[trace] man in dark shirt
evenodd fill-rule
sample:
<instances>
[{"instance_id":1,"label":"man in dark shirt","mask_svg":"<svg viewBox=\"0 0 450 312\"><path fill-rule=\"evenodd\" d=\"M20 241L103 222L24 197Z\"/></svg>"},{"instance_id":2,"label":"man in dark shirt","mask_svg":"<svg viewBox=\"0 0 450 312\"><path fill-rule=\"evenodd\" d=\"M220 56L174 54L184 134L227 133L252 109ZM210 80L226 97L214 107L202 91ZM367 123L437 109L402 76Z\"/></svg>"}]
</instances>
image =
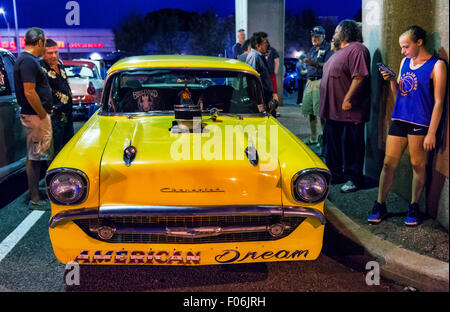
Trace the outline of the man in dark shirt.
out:
<instances>
[{"instance_id":1,"label":"man in dark shirt","mask_svg":"<svg viewBox=\"0 0 450 312\"><path fill-rule=\"evenodd\" d=\"M246 59L251 50L251 44L250 39L246 39L248 40L245 40L242 46L243 52L238 58L239 61L246 62Z\"/></svg>"},{"instance_id":2,"label":"man in dark shirt","mask_svg":"<svg viewBox=\"0 0 450 312\"><path fill-rule=\"evenodd\" d=\"M244 52L242 46L245 40L245 30L243 29L239 29L238 32L237 36L238 41L233 45L232 50L233 55L232 58L237 59L238 59L240 55Z\"/></svg>"},{"instance_id":3,"label":"man in dark shirt","mask_svg":"<svg viewBox=\"0 0 450 312\"><path fill-rule=\"evenodd\" d=\"M263 32L257 32L252 35L251 40L251 46L252 48L248 55L246 59L246 63L253 67L260 75L261 80L263 88L264 98L264 104L268 106L268 105L273 99L273 89L268 66L265 56L270 46L270 44L267 38L268 37L267 33ZM261 112L265 110L262 106L258 107Z\"/></svg>"},{"instance_id":4,"label":"man in dark shirt","mask_svg":"<svg viewBox=\"0 0 450 312\"><path fill-rule=\"evenodd\" d=\"M55 156L71 138L74 134L72 111L72 94L66 74L63 67L59 61L59 54L56 42L51 39L47 39L45 45L45 50L43 58L40 62L42 69L46 74L52 91L53 103L53 112L51 117L53 133L53 140L54 154Z\"/></svg>"},{"instance_id":5,"label":"man in dark shirt","mask_svg":"<svg viewBox=\"0 0 450 312\"><path fill-rule=\"evenodd\" d=\"M52 128L51 127L50 115L52 106L52 93L46 76L39 64L37 57L44 55L45 35L42 29L33 27L28 30L25 35L25 48L19 57L14 67L14 81L17 99L18 103L21 107L21 121L27 132L27 155L26 168L30 199L29 208L34 209L49 210L48 202L40 199L38 184L40 175L40 161L51 159Z\"/></svg>"},{"instance_id":6,"label":"man in dark shirt","mask_svg":"<svg viewBox=\"0 0 450 312\"><path fill-rule=\"evenodd\" d=\"M331 172L335 183L348 181L341 188L341 192L345 193L355 191L362 187L363 179L363 170L365 150L364 131L364 125L369 119L370 91L370 54L368 50L362 43L361 30L357 22L350 20L344 20L337 27L332 40L336 50L325 65L323 71L323 76L320 87L320 101L319 116L326 119L324 134L326 145L326 163Z\"/></svg>"},{"instance_id":7,"label":"man in dark shirt","mask_svg":"<svg viewBox=\"0 0 450 312\"><path fill-rule=\"evenodd\" d=\"M311 145L318 143L317 118L319 108L320 90L320 81L322 77L322 69L325 63L330 57L332 53L330 44L325 39L325 29L321 26L315 26L311 32L311 41L313 45L307 55L303 60L307 67L307 82L303 94L302 105L301 109L303 114L309 116L311 135L309 140L305 141L306 144Z\"/></svg>"}]
</instances>

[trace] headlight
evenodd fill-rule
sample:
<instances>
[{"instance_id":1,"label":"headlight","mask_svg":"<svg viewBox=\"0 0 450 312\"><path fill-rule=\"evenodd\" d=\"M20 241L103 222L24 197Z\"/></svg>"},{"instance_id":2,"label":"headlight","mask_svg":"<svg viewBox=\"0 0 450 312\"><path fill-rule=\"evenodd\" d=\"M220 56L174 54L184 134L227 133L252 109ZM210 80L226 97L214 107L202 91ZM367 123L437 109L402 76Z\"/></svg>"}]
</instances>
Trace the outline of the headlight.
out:
<instances>
[{"instance_id":1,"label":"headlight","mask_svg":"<svg viewBox=\"0 0 450 312\"><path fill-rule=\"evenodd\" d=\"M295 175L292 181L293 197L298 201L309 203L316 203L321 201L325 199L328 193L329 187L330 175L328 171L321 169L310 169L299 172Z\"/></svg>"},{"instance_id":2,"label":"headlight","mask_svg":"<svg viewBox=\"0 0 450 312\"><path fill-rule=\"evenodd\" d=\"M60 205L74 205L83 202L87 195L87 187L88 185L86 175L82 172L78 170L63 168L58 168L48 172L46 176L47 192L50 199L53 203Z\"/></svg>"}]
</instances>

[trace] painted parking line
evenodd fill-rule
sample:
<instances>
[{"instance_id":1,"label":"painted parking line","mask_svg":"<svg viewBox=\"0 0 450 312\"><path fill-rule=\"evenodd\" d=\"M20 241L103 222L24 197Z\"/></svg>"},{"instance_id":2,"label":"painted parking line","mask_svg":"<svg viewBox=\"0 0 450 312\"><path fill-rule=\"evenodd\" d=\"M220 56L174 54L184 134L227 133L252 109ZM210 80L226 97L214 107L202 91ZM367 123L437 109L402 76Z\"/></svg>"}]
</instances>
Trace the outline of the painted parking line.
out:
<instances>
[{"instance_id":1,"label":"painted parking line","mask_svg":"<svg viewBox=\"0 0 450 312\"><path fill-rule=\"evenodd\" d=\"M16 245L45 212L46 211L42 211L34 210L16 227L14 231L9 234L0 244L0 263L7 255Z\"/></svg>"}]
</instances>

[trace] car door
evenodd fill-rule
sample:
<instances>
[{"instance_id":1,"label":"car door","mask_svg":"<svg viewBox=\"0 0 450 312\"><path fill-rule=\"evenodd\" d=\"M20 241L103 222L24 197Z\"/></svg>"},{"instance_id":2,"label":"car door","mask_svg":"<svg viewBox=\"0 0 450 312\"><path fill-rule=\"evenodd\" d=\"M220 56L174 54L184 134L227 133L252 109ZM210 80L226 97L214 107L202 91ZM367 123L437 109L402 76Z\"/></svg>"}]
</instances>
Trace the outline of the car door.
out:
<instances>
[{"instance_id":1,"label":"car door","mask_svg":"<svg viewBox=\"0 0 450 312\"><path fill-rule=\"evenodd\" d=\"M20 168L24 165L26 157L26 132L20 121L20 107L17 102L14 86L13 71L15 60L14 56L9 51L0 51L0 181L9 174Z\"/></svg>"}]
</instances>

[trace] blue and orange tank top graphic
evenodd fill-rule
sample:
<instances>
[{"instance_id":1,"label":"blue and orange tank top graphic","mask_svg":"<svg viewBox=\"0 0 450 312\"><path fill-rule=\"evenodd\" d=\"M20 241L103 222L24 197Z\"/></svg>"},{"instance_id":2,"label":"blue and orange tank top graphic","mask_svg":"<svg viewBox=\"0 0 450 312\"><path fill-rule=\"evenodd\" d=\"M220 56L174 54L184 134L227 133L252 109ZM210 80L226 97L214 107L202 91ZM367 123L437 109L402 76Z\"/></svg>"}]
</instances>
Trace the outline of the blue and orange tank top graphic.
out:
<instances>
[{"instance_id":1,"label":"blue and orange tank top graphic","mask_svg":"<svg viewBox=\"0 0 450 312\"><path fill-rule=\"evenodd\" d=\"M399 120L416 124L429 127L432 112L434 105L434 93L431 87L432 83L430 80L431 73L435 64L439 59L433 56L421 66L414 70L410 68L410 58L406 58L401 69L401 73L395 106L392 115L392 120Z\"/></svg>"}]
</instances>

